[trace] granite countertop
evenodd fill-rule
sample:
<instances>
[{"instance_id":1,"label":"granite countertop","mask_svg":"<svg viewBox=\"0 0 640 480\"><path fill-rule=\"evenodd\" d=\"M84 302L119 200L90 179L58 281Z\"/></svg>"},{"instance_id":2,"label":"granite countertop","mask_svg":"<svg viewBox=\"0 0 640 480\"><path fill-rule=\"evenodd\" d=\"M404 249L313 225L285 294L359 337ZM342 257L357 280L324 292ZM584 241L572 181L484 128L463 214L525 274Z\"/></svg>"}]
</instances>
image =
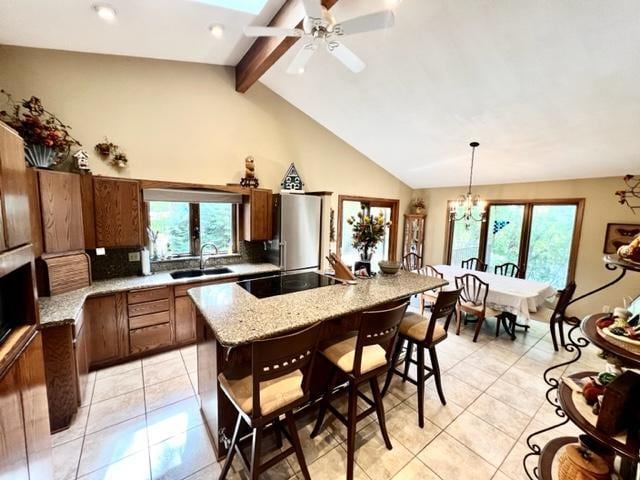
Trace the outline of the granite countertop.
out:
<instances>
[{"instance_id":1,"label":"granite countertop","mask_svg":"<svg viewBox=\"0 0 640 480\"><path fill-rule=\"evenodd\" d=\"M280 271L280 267L267 263L254 264L243 263L239 264L224 265L233 271L229 273L191 278L174 279L170 276L170 272L160 272L147 276L124 277L98 281L87 287L51 297L39 297L40 323L42 327L48 327L66 323L73 323L83 305L86 297L114 293L136 289L170 285L175 285L220 280L227 278L235 278L239 276Z\"/></svg>"},{"instance_id":2,"label":"granite countertop","mask_svg":"<svg viewBox=\"0 0 640 480\"><path fill-rule=\"evenodd\" d=\"M364 310L448 284L445 280L403 271L395 275L379 275L375 278L358 280L356 285L341 284L328 286L287 294L258 299L234 283L206 286L191 289L188 293L205 319L213 330L219 342L226 346L237 346L314 324L319 321L338 317Z\"/></svg>"}]
</instances>

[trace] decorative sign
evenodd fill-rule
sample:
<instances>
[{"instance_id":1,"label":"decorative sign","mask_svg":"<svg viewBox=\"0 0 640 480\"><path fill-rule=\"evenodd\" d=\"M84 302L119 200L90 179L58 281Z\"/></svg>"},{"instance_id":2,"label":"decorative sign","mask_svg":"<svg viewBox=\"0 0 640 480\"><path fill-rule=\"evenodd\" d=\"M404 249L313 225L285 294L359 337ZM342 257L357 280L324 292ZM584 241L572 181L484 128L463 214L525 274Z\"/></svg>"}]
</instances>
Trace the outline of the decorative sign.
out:
<instances>
[{"instance_id":1,"label":"decorative sign","mask_svg":"<svg viewBox=\"0 0 640 480\"><path fill-rule=\"evenodd\" d=\"M289 167L281 183L281 191L283 192L304 193L304 184L297 171L293 162Z\"/></svg>"}]
</instances>

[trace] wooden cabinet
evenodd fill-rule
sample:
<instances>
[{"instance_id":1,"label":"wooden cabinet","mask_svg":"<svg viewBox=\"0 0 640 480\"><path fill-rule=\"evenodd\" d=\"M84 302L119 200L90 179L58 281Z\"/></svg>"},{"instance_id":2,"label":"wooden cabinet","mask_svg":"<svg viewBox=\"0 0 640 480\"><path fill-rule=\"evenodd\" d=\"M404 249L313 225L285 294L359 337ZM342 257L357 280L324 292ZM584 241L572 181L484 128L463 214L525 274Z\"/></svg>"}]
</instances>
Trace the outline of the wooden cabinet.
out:
<instances>
[{"instance_id":1,"label":"wooden cabinet","mask_svg":"<svg viewBox=\"0 0 640 480\"><path fill-rule=\"evenodd\" d=\"M42 336L38 332L18 360L18 376L21 393L29 471L31 479L46 479L53 477L51 450L50 425L47 398L47 390L43 352Z\"/></svg>"},{"instance_id":2,"label":"wooden cabinet","mask_svg":"<svg viewBox=\"0 0 640 480\"><path fill-rule=\"evenodd\" d=\"M248 200L244 204L244 239L248 241L271 240L273 236L272 233L272 224L273 196L271 190L263 189L251 189Z\"/></svg>"},{"instance_id":3,"label":"wooden cabinet","mask_svg":"<svg viewBox=\"0 0 640 480\"><path fill-rule=\"evenodd\" d=\"M30 242L31 232L29 205L29 187L24 156L24 143L17 133L4 124L0 122L0 192L2 235L0 235L0 251L13 248Z\"/></svg>"},{"instance_id":4,"label":"wooden cabinet","mask_svg":"<svg viewBox=\"0 0 640 480\"><path fill-rule=\"evenodd\" d=\"M24 422L22 412L21 394L18 381L18 366L16 362L0 381L0 478L15 480L29 479Z\"/></svg>"},{"instance_id":5,"label":"wooden cabinet","mask_svg":"<svg viewBox=\"0 0 640 480\"><path fill-rule=\"evenodd\" d=\"M85 249L84 238L81 191L80 184L80 175L71 173L41 170L37 172L42 229L43 249L44 253L57 253Z\"/></svg>"},{"instance_id":6,"label":"wooden cabinet","mask_svg":"<svg viewBox=\"0 0 640 480\"><path fill-rule=\"evenodd\" d=\"M196 340L196 313L194 304L190 297L185 296L175 298L175 335L176 343L188 343Z\"/></svg>"},{"instance_id":7,"label":"wooden cabinet","mask_svg":"<svg viewBox=\"0 0 640 480\"><path fill-rule=\"evenodd\" d=\"M51 443L42 347L40 334L36 333L21 353L0 379L0 478L13 480L28 479L47 479L53 477L51 451Z\"/></svg>"},{"instance_id":8,"label":"wooden cabinet","mask_svg":"<svg viewBox=\"0 0 640 480\"><path fill-rule=\"evenodd\" d=\"M133 354L150 351L171 345L173 341L172 329L173 303L173 296L170 287L161 287L137 290L129 292L127 296L128 301L129 333L130 354Z\"/></svg>"},{"instance_id":9,"label":"wooden cabinet","mask_svg":"<svg viewBox=\"0 0 640 480\"><path fill-rule=\"evenodd\" d=\"M93 177L93 193L95 232L95 243L97 247L135 247L143 245L141 210L140 183L135 180Z\"/></svg>"},{"instance_id":10,"label":"wooden cabinet","mask_svg":"<svg viewBox=\"0 0 640 480\"><path fill-rule=\"evenodd\" d=\"M420 214L404 214L404 221L403 246L403 257L410 253L415 253L420 257L420 261L422 261L424 244L426 215Z\"/></svg>"},{"instance_id":11,"label":"wooden cabinet","mask_svg":"<svg viewBox=\"0 0 640 480\"><path fill-rule=\"evenodd\" d=\"M129 352L128 339L127 335L128 331L126 307L126 293L117 294L90 298L86 300L84 308L85 320L91 333L87 343L90 365L99 365L114 362L126 356Z\"/></svg>"}]
</instances>

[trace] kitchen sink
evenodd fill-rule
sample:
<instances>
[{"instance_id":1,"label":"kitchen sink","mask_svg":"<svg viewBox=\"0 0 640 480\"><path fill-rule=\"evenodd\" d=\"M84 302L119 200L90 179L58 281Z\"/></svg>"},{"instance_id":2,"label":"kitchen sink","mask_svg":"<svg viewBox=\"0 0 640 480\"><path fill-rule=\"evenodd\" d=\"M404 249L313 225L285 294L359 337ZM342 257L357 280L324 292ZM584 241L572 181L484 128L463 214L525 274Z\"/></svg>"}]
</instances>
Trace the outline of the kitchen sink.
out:
<instances>
[{"instance_id":1,"label":"kitchen sink","mask_svg":"<svg viewBox=\"0 0 640 480\"><path fill-rule=\"evenodd\" d=\"M175 279L194 278L211 275L217 275L229 273L232 273L232 270L226 267L220 267L218 268L213 268L202 270L198 269L177 271L170 273L171 277Z\"/></svg>"}]
</instances>

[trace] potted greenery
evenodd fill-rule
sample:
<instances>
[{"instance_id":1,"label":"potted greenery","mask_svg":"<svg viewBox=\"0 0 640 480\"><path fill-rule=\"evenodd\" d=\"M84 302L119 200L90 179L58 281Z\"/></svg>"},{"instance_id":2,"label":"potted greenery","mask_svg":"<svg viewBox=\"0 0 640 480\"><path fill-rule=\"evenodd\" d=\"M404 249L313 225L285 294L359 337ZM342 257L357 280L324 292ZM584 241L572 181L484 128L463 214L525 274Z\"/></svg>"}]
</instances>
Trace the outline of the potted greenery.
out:
<instances>
[{"instance_id":1,"label":"potted greenery","mask_svg":"<svg viewBox=\"0 0 640 480\"><path fill-rule=\"evenodd\" d=\"M75 145L80 146L82 145L69 134L71 127L60 121L55 115L44 108L39 98L33 96L29 99L24 99L19 102L15 102L10 94L3 90L0 90L6 96L11 109L11 113L4 110L0 111L0 120L16 130L25 142L25 159L31 166L42 168L49 168L56 164L62 158L68 156L71 147Z\"/></svg>"},{"instance_id":2,"label":"potted greenery","mask_svg":"<svg viewBox=\"0 0 640 480\"><path fill-rule=\"evenodd\" d=\"M348 218L347 223L352 226L352 246L360 253L360 262L357 262L353 269L357 271L364 266L369 274L371 273L370 261L379 243L383 240L386 230L392 223L385 221L382 212L375 216L371 215L369 207L363 203L360 210L356 215Z\"/></svg>"}]
</instances>

